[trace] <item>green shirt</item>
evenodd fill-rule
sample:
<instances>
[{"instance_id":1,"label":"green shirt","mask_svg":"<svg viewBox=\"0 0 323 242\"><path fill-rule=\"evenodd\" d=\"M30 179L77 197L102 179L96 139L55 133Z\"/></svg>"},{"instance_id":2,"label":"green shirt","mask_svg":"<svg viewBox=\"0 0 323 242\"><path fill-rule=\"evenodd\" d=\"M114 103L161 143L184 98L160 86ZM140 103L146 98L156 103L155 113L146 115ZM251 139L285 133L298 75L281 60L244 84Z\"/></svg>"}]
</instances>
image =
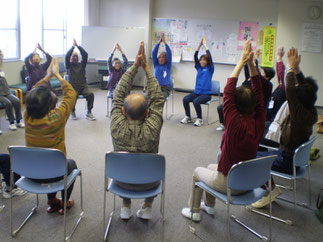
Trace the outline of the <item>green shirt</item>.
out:
<instances>
[{"instance_id":1,"label":"green shirt","mask_svg":"<svg viewBox=\"0 0 323 242\"><path fill-rule=\"evenodd\" d=\"M114 151L124 151L136 153L158 153L160 134L163 122L163 111L164 99L162 95L161 89L156 78L150 72L146 73L148 94L148 101L150 104L150 115L144 120L128 120L126 116L123 114L121 109L124 104L124 100L130 92L132 88L132 81L138 70L132 66L122 77L115 90L114 95L113 108L111 118L111 133L114 149Z\"/></svg>"}]
</instances>

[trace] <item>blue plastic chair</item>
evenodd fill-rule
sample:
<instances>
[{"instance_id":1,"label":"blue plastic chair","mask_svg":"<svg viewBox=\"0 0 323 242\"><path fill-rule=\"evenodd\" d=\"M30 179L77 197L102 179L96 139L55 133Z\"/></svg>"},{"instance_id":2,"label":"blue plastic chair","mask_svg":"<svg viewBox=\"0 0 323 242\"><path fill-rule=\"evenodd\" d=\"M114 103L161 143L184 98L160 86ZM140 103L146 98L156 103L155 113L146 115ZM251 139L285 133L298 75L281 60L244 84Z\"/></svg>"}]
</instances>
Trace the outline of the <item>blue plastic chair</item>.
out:
<instances>
[{"instance_id":1,"label":"blue plastic chair","mask_svg":"<svg viewBox=\"0 0 323 242\"><path fill-rule=\"evenodd\" d=\"M36 205L19 227L15 230L13 229L12 198L10 200L10 217L11 235L14 237L34 213L38 207L39 201L38 194L47 194L65 190L64 201L64 212L66 209L67 188L76 180L77 176L80 176L80 187L81 213L71 233L66 237L66 212L64 214L64 242L70 239L84 215L83 206L82 183L82 175L80 170L76 169L73 170L70 175L67 175L67 170L68 164L64 153L56 149L36 148L21 146L11 146L8 148L11 159L11 164L10 183L12 188L13 182L13 171L22 177L14 184L18 187L28 192L36 194ZM46 185L34 181L31 179L50 179L64 176L64 179L53 183L45 183Z\"/></svg>"},{"instance_id":2,"label":"blue plastic chair","mask_svg":"<svg viewBox=\"0 0 323 242\"><path fill-rule=\"evenodd\" d=\"M253 159L248 161L240 162L232 166L227 176L228 177L227 194L224 194L214 190L201 181L195 183L195 185L219 199L227 205L227 232L228 240L231 241L230 229L230 204L235 205L242 206L249 205L259 200L266 194L266 190L260 187L268 182L270 190L269 194L271 199L271 191L270 172L272 164L274 159L278 156L274 155L265 157ZM242 226L247 229L258 237L264 240L268 240L267 237L263 236L259 234L236 218L234 215L231 215L232 219ZM235 190L248 191L240 195L231 195L231 190ZM269 240L271 240L271 233L272 221L270 218L269 229ZM270 202L270 217L272 212L272 206ZM192 199L194 201L194 193ZM191 231L195 231L195 229L191 229ZM191 209L192 212L192 206Z\"/></svg>"},{"instance_id":3,"label":"blue plastic chair","mask_svg":"<svg viewBox=\"0 0 323 242\"><path fill-rule=\"evenodd\" d=\"M104 216L103 220L104 234L104 242L108 235L109 229L115 210L115 195L133 199L141 199L155 196L161 193L161 198L160 211L162 215L162 220L164 221L165 182L165 158L163 155L155 154L150 154L119 152L110 152L106 154L105 158L104 193ZM116 184L116 181L133 184L145 184L160 181L160 185L156 188L145 191L133 191L122 188ZM110 214L110 217L107 226L105 225L106 201L106 192L110 192L114 194L113 210Z\"/></svg>"},{"instance_id":4,"label":"blue plastic chair","mask_svg":"<svg viewBox=\"0 0 323 242\"><path fill-rule=\"evenodd\" d=\"M170 80L170 87L169 85L170 91L170 95L166 98L165 103L166 101L166 119L170 119L174 114L174 80L172 77ZM168 102L170 97L172 97L172 112L169 117L168 114Z\"/></svg>"},{"instance_id":5,"label":"blue plastic chair","mask_svg":"<svg viewBox=\"0 0 323 242\"><path fill-rule=\"evenodd\" d=\"M220 93L220 82L218 81L212 80L212 91L211 95L217 97L213 98L211 96L211 100L205 103L204 105L207 105L207 124L211 124L209 122L209 108L211 103L217 101L218 101L220 105L220 98L221 100Z\"/></svg>"},{"instance_id":6,"label":"blue plastic chair","mask_svg":"<svg viewBox=\"0 0 323 242\"><path fill-rule=\"evenodd\" d=\"M271 175L279 177L288 180L293 181L293 186L284 186L276 184L276 186L283 188L287 190L293 191L293 201L292 201L279 197L277 199L294 204L294 209L296 209L296 205L307 208L311 206L311 188L310 165L310 152L313 145L317 138L317 136L313 136L309 141L301 145L295 150L293 160L293 174L288 174L280 172L275 171L271 171ZM297 180L305 177L307 172L308 193L308 197L309 201L308 204L304 203L298 203L296 197L297 197L296 190L296 186ZM271 217L275 220L289 225L293 225L293 221L286 219L282 219L278 217ZM266 213L263 213L253 209L251 210L261 215L268 216ZM271 147L266 147L269 148Z\"/></svg>"}]
</instances>

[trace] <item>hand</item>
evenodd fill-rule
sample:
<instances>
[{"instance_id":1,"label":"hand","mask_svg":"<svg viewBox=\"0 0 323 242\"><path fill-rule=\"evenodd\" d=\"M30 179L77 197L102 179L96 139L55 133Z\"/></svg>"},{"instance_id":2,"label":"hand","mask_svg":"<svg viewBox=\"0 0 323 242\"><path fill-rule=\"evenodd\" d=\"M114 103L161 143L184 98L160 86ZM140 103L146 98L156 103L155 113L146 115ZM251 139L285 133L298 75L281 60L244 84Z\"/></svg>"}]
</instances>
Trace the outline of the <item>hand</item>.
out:
<instances>
[{"instance_id":1,"label":"hand","mask_svg":"<svg viewBox=\"0 0 323 242\"><path fill-rule=\"evenodd\" d=\"M141 65L145 71L145 72L149 72L149 66L146 59L145 51L144 46L144 42L142 41L140 46L141 50L141 52L142 60Z\"/></svg>"},{"instance_id":2,"label":"hand","mask_svg":"<svg viewBox=\"0 0 323 242\"><path fill-rule=\"evenodd\" d=\"M73 39L73 46L75 47L79 46L78 45L75 39Z\"/></svg>"},{"instance_id":3,"label":"hand","mask_svg":"<svg viewBox=\"0 0 323 242\"><path fill-rule=\"evenodd\" d=\"M165 44L166 44L165 35L165 33L162 33L161 38L164 43Z\"/></svg>"},{"instance_id":4,"label":"hand","mask_svg":"<svg viewBox=\"0 0 323 242\"><path fill-rule=\"evenodd\" d=\"M298 53L297 48L296 50L293 46L292 49L291 47L287 53L288 63L288 67L296 70L299 70L299 65L301 61L301 57Z\"/></svg>"},{"instance_id":5,"label":"hand","mask_svg":"<svg viewBox=\"0 0 323 242\"><path fill-rule=\"evenodd\" d=\"M252 52L251 41L252 40L247 40L242 51L240 61L242 64L246 64L248 61L248 64L253 64L253 60L254 52Z\"/></svg>"},{"instance_id":6,"label":"hand","mask_svg":"<svg viewBox=\"0 0 323 242\"><path fill-rule=\"evenodd\" d=\"M138 52L134 63L134 66L137 70L142 64L142 59L143 59L142 55L143 41L141 41L140 47Z\"/></svg>"},{"instance_id":7,"label":"hand","mask_svg":"<svg viewBox=\"0 0 323 242\"><path fill-rule=\"evenodd\" d=\"M117 47L118 51L122 54L123 52L119 44L117 42Z\"/></svg>"},{"instance_id":8,"label":"hand","mask_svg":"<svg viewBox=\"0 0 323 242\"><path fill-rule=\"evenodd\" d=\"M201 42L204 47L206 47L206 40L205 36L203 36Z\"/></svg>"},{"instance_id":9,"label":"hand","mask_svg":"<svg viewBox=\"0 0 323 242\"><path fill-rule=\"evenodd\" d=\"M277 61L282 61L282 59L285 53L284 48L284 46L280 46L277 51Z\"/></svg>"},{"instance_id":10,"label":"hand","mask_svg":"<svg viewBox=\"0 0 323 242\"><path fill-rule=\"evenodd\" d=\"M118 43L115 43L114 47L112 52L114 53L116 51Z\"/></svg>"},{"instance_id":11,"label":"hand","mask_svg":"<svg viewBox=\"0 0 323 242\"><path fill-rule=\"evenodd\" d=\"M61 78L59 70L59 66L58 59L55 57L54 57L51 64L52 66L51 71L53 74L54 75L59 79L60 76Z\"/></svg>"}]
</instances>

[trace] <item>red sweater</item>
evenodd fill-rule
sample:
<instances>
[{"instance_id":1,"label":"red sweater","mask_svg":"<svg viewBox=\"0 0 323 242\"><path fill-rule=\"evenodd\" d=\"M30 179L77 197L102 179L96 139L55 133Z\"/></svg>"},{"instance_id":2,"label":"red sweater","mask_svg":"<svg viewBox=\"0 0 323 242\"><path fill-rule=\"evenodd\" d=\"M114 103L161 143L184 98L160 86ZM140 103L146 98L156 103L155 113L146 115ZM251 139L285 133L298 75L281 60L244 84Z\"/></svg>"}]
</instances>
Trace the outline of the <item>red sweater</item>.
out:
<instances>
[{"instance_id":1,"label":"red sweater","mask_svg":"<svg viewBox=\"0 0 323 242\"><path fill-rule=\"evenodd\" d=\"M244 161L255 158L257 153L257 149L263 135L265 122L265 113L261 79L259 75L251 77L251 82L252 88L256 95L257 101L255 112L253 115L241 115L237 110L234 97L238 78L229 78L224 89L224 101L223 105L225 131L222 137L221 146L221 154L218 166L218 171L222 172L225 175L227 175L231 167L235 164L241 161Z\"/></svg>"}]
</instances>

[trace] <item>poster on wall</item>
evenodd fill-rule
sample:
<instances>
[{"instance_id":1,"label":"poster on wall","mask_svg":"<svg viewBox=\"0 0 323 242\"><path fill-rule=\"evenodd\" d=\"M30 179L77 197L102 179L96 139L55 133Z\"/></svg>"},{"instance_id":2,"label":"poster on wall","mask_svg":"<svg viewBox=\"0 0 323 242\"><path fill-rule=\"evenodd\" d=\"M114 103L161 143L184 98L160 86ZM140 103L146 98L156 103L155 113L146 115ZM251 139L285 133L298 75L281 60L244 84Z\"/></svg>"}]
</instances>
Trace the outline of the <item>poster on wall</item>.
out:
<instances>
[{"instance_id":1,"label":"poster on wall","mask_svg":"<svg viewBox=\"0 0 323 242\"><path fill-rule=\"evenodd\" d=\"M322 47L323 24L304 23L303 25L302 34L302 42L301 51L315 53L321 53Z\"/></svg>"},{"instance_id":2,"label":"poster on wall","mask_svg":"<svg viewBox=\"0 0 323 242\"><path fill-rule=\"evenodd\" d=\"M274 27L264 27L263 40L262 60L262 66L265 67L273 67L274 63L275 46L276 34L276 28Z\"/></svg>"},{"instance_id":3,"label":"poster on wall","mask_svg":"<svg viewBox=\"0 0 323 242\"><path fill-rule=\"evenodd\" d=\"M255 50L257 46L258 28L258 22L240 22L239 26L238 45L238 49L243 49L245 43L249 38L251 41L253 51L254 50Z\"/></svg>"}]
</instances>

